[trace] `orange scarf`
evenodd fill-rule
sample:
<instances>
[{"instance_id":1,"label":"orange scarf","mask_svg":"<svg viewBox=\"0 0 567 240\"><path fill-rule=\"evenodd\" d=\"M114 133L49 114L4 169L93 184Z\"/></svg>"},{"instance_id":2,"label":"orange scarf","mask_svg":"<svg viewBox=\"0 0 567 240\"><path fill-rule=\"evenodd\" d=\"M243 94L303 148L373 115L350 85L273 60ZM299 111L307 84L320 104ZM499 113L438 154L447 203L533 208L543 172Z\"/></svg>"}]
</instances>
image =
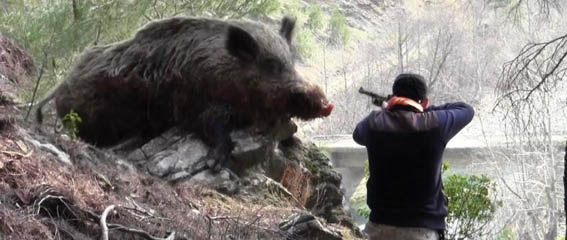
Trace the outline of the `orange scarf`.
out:
<instances>
[{"instance_id":1,"label":"orange scarf","mask_svg":"<svg viewBox=\"0 0 567 240\"><path fill-rule=\"evenodd\" d=\"M410 106L414 108L420 112L423 112L424 110L423 106L415 101L409 98L394 96L389 100L387 108L390 110L396 106L402 105L405 106Z\"/></svg>"}]
</instances>

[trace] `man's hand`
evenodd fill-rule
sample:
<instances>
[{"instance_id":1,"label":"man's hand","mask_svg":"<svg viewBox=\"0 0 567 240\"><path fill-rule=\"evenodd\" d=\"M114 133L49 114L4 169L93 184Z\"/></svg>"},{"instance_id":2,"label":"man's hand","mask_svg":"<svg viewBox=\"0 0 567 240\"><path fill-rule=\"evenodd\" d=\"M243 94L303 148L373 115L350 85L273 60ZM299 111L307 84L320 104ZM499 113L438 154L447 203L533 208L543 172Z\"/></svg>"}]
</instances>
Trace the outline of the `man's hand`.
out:
<instances>
[{"instance_id":1,"label":"man's hand","mask_svg":"<svg viewBox=\"0 0 567 240\"><path fill-rule=\"evenodd\" d=\"M372 98L372 104L373 104L377 106L382 108L386 108L387 106L387 99L379 98Z\"/></svg>"}]
</instances>

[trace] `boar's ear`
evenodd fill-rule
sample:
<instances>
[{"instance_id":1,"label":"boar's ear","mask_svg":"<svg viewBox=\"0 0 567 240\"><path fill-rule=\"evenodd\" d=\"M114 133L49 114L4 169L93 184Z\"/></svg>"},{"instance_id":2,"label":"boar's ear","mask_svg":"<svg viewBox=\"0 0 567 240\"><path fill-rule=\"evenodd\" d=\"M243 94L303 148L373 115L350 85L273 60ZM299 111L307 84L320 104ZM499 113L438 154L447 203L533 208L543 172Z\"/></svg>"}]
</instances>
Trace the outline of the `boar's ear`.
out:
<instances>
[{"instance_id":1,"label":"boar's ear","mask_svg":"<svg viewBox=\"0 0 567 240\"><path fill-rule=\"evenodd\" d=\"M293 32L295 27L296 19L288 16L287 16L282 19L280 34L288 41L286 42L291 43L293 35Z\"/></svg>"},{"instance_id":2,"label":"boar's ear","mask_svg":"<svg viewBox=\"0 0 567 240\"><path fill-rule=\"evenodd\" d=\"M253 61L258 56L259 52L259 47L256 41L249 33L242 29L234 26L229 26L228 33L226 43L226 47L229 53L234 56L242 60L247 61Z\"/></svg>"}]
</instances>

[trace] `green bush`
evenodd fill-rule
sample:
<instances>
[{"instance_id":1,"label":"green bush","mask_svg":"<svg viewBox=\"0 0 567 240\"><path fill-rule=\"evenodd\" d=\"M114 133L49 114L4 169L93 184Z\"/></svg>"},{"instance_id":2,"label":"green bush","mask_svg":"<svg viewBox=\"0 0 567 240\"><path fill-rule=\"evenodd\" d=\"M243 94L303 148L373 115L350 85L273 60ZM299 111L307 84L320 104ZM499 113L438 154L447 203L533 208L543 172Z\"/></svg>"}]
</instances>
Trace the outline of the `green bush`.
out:
<instances>
[{"instance_id":1,"label":"green bush","mask_svg":"<svg viewBox=\"0 0 567 240\"><path fill-rule=\"evenodd\" d=\"M496 235L497 236L492 239L494 240L512 240L516 239L513 236L513 232L512 228L508 227L506 227L502 229L501 232Z\"/></svg>"},{"instance_id":2,"label":"green bush","mask_svg":"<svg viewBox=\"0 0 567 240\"><path fill-rule=\"evenodd\" d=\"M358 214L363 217L367 219L370 217L370 213L371 211L367 204L365 204L361 206L357 209Z\"/></svg>"},{"instance_id":3,"label":"green bush","mask_svg":"<svg viewBox=\"0 0 567 240\"><path fill-rule=\"evenodd\" d=\"M78 136L79 131L78 129L79 125L82 121L82 120L78 113L71 109L71 111L65 115L62 121L63 125L63 126L69 135L69 137L73 140L75 140Z\"/></svg>"},{"instance_id":4,"label":"green bush","mask_svg":"<svg viewBox=\"0 0 567 240\"><path fill-rule=\"evenodd\" d=\"M308 19L306 23L306 24L311 30L315 30L319 29L324 26L323 25L323 12L321 6L317 4L315 4L310 7L308 14Z\"/></svg>"},{"instance_id":5,"label":"green bush","mask_svg":"<svg viewBox=\"0 0 567 240\"><path fill-rule=\"evenodd\" d=\"M347 24L346 18L344 14L336 7L333 11L330 19L328 28L330 32L331 42L337 46L346 45L350 39L350 30Z\"/></svg>"},{"instance_id":6,"label":"green bush","mask_svg":"<svg viewBox=\"0 0 567 240\"><path fill-rule=\"evenodd\" d=\"M308 31L304 29L301 29L296 35L295 41L295 45L297 49L297 50L301 56L308 59L312 57L317 48L317 43L315 37L311 31Z\"/></svg>"},{"instance_id":7,"label":"green bush","mask_svg":"<svg viewBox=\"0 0 567 240\"><path fill-rule=\"evenodd\" d=\"M492 194L495 190L496 186L488 177L483 175L479 176L473 175L469 176L452 174L448 176L444 181L444 190L449 200L449 206L447 219L446 219L449 231L447 234L447 239L477 239L487 233L484 230L487 223L493 219L496 208L502 204L492 199Z\"/></svg>"}]
</instances>

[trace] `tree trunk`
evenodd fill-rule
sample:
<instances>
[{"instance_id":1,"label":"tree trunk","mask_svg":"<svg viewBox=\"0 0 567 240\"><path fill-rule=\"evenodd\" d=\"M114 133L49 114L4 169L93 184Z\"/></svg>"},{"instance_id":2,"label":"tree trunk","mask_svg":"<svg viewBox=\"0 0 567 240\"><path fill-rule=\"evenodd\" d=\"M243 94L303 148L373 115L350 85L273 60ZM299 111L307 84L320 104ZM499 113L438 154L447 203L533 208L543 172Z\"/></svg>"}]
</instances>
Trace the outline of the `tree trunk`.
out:
<instances>
[{"instance_id":1,"label":"tree trunk","mask_svg":"<svg viewBox=\"0 0 567 240\"><path fill-rule=\"evenodd\" d=\"M79 13L77 0L72 0L73 17L75 18L73 18L75 22L79 20L80 18L80 13Z\"/></svg>"},{"instance_id":2,"label":"tree trunk","mask_svg":"<svg viewBox=\"0 0 567 240\"><path fill-rule=\"evenodd\" d=\"M398 51L399 69L399 73L403 73L404 72L403 47L404 42L402 34L401 23L398 23Z\"/></svg>"},{"instance_id":3,"label":"tree trunk","mask_svg":"<svg viewBox=\"0 0 567 240\"><path fill-rule=\"evenodd\" d=\"M326 39L324 44L323 51L323 70L324 74L325 88L325 95L328 95L328 80L327 76L326 59L326 52L328 44Z\"/></svg>"}]
</instances>

